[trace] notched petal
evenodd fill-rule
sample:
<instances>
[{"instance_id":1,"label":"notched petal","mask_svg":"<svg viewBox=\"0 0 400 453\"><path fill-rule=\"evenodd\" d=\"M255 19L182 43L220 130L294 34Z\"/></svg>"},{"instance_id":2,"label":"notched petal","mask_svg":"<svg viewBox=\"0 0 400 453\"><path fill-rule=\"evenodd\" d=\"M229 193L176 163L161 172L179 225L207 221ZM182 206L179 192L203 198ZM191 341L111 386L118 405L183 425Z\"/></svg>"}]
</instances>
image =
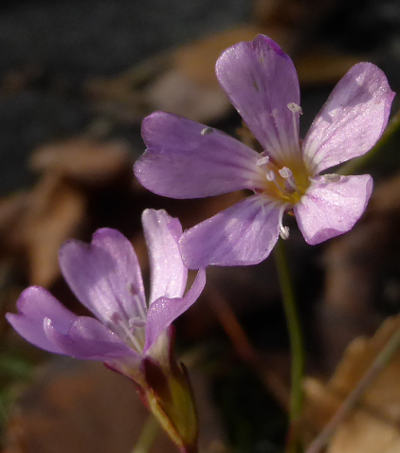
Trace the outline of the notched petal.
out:
<instances>
[{"instance_id":1,"label":"notched petal","mask_svg":"<svg viewBox=\"0 0 400 453\"><path fill-rule=\"evenodd\" d=\"M331 238L342 234L350 230L359 219L365 210L372 192L373 185L373 181L370 175L360 175L358 176L341 176L339 181L333 182L323 176L316 177L307 192L300 201L294 208L294 210L299 227L307 243L311 245L315 245Z\"/></svg>"},{"instance_id":2,"label":"notched petal","mask_svg":"<svg viewBox=\"0 0 400 453\"><path fill-rule=\"evenodd\" d=\"M252 187L252 180L254 176L258 154L237 140L215 129L210 128L202 124L164 112L156 112L143 120L142 127L142 133L147 149L134 165L134 173L143 186L157 194L179 199L204 197L221 194Z\"/></svg>"},{"instance_id":3,"label":"notched petal","mask_svg":"<svg viewBox=\"0 0 400 453\"><path fill-rule=\"evenodd\" d=\"M55 325L62 329L69 329L72 323L76 320L77 316L71 312L66 308L44 288L33 286L24 290L21 294L17 302L18 314L7 313L6 318L16 331L25 339L36 346L45 350L55 353L61 352L58 346L48 339L43 330L43 320L47 317L51 317Z\"/></svg>"},{"instance_id":4,"label":"notched petal","mask_svg":"<svg viewBox=\"0 0 400 453\"><path fill-rule=\"evenodd\" d=\"M238 43L224 51L216 63L216 74L221 85L226 92L235 107L264 149L268 151L277 161L281 161L290 154L298 155L300 151L298 131L299 113L291 110L288 105L300 105L300 96L299 85L296 71L292 61L273 40L264 35L259 35L252 41Z\"/></svg>"},{"instance_id":5,"label":"notched petal","mask_svg":"<svg viewBox=\"0 0 400 453\"><path fill-rule=\"evenodd\" d=\"M351 68L338 83L312 124L303 144L304 156L311 172L315 174L353 158L364 154L377 142L386 127L395 93L391 90L385 75L380 69L371 63L359 63Z\"/></svg>"},{"instance_id":6,"label":"notched petal","mask_svg":"<svg viewBox=\"0 0 400 453\"><path fill-rule=\"evenodd\" d=\"M131 243L119 231L108 228L96 230L90 245L77 240L71 240L64 244L59 253L60 267L67 282L79 300L100 320L105 323L110 321L114 313L118 313L127 321L132 317L141 317L146 309L143 284L139 264Z\"/></svg>"}]
</instances>

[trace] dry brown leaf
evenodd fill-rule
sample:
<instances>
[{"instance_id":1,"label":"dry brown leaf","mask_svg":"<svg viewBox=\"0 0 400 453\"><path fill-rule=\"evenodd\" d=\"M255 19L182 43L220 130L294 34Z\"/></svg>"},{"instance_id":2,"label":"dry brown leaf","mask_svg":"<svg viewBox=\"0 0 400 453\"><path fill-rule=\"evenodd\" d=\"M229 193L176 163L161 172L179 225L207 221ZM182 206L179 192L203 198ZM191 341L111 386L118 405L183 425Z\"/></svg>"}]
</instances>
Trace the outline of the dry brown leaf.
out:
<instances>
[{"instance_id":1,"label":"dry brown leaf","mask_svg":"<svg viewBox=\"0 0 400 453\"><path fill-rule=\"evenodd\" d=\"M45 286L50 285L59 274L58 261L58 249L66 239L74 235L85 214L86 199L81 192L61 180L57 174L50 172L43 178L29 195L29 208L15 233L27 253L29 262L29 283Z\"/></svg>"},{"instance_id":2,"label":"dry brown leaf","mask_svg":"<svg viewBox=\"0 0 400 453\"><path fill-rule=\"evenodd\" d=\"M59 275L58 258L58 250L65 240L77 234L78 228L85 221L89 221L86 211L88 197L95 196L94 192L115 184L119 187L121 183L132 179L131 160L127 144L120 142L101 142L89 137L77 137L61 142L40 147L33 154L30 162L31 167L42 174L35 186L29 191L13 195L0 201L1 241L1 249L10 256L18 255L22 262L23 274L28 273L28 283L50 286Z\"/></svg>"},{"instance_id":3,"label":"dry brown leaf","mask_svg":"<svg viewBox=\"0 0 400 453\"><path fill-rule=\"evenodd\" d=\"M211 35L150 59L112 78L90 80L87 84L87 91L97 104L98 108L122 120L141 120L143 116L155 110L165 110L203 122L208 122L220 119L230 109L230 103L218 84L215 74L215 62L224 49L239 41L253 39L259 30L251 25L241 25L236 28Z\"/></svg>"},{"instance_id":4,"label":"dry brown leaf","mask_svg":"<svg viewBox=\"0 0 400 453\"><path fill-rule=\"evenodd\" d=\"M83 137L79 137L64 141L43 146L34 151L30 163L31 167L37 171L55 171L61 175L73 178L83 182L100 184L115 177L115 176L128 168L130 163L129 149L127 144L121 141L117 142L116 141L106 143Z\"/></svg>"},{"instance_id":5,"label":"dry brown leaf","mask_svg":"<svg viewBox=\"0 0 400 453\"><path fill-rule=\"evenodd\" d=\"M382 371L370 385L354 410L342 421L329 443L326 453L395 453L400 451L400 351L397 351L386 368ZM372 338L358 338L351 343L345 353L332 378L325 384L318 380L309 378L305 380L305 398L304 423L306 435L308 441L320 431L335 413L348 394L352 391L396 330L400 329L400 315L387 320Z\"/></svg>"},{"instance_id":6,"label":"dry brown leaf","mask_svg":"<svg viewBox=\"0 0 400 453\"><path fill-rule=\"evenodd\" d=\"M201 87L194 81L183 74L177 68L172 68L154 81L144 92L151 110L159 110L171 112L205 123L216 120L224 115L230 109L230 104L226 96L218 86L207 86Z\"/></svg>"},{"instance_id":7,"label":"dry brown leaf","mask_svg":"<svg viewBox=\"0 0 400 453\"><path fill-rule=\"evenodd\" d=\"M217 59L225 49L240 41L248 41L253 39L261 30L255 26L248 24L243 24L235 28L216 33L183 46L177 49L172 56L173 65L182 75L201 87L206 86L219 88L215 72L215 64Z\"/></svg>"},{"instance_id":8,"label":"dry brown leaf","mask_svg":"<svg viewBox=\"0 0 400 453\"><path fill-rule=\"evenodd\" d=\"M59 275L58 258L58 249L66 239L75 235L86 215L87 195L83 185L98 188L116 180L120 181L122 176L128 175L127 180L131 179L131 162L127 145L120 142L102 143L91 138L79 137L55 144L51 144L38 148L33 154L31 161L32 168L43 173L35 186L28 192L17 193L0 201L1 241L1 249L11 256L17 254L24 260L22 264L30 283L46 286L50 285Z\"/></svg>"},{"instance_id":9,"label":"dry brown leaf","mask_svg":"<svg viewBox=\"0 0 400 453\"><path fill-rule=\"evenodd\" d=\"M0 237L2 238L1 242L2 248L8 248L13 246L15 244L10 244L10 237L9 232L13 232L18 224L20 219L28 207L28 198L26 192L19 192L0 199ZM7 241L3 240L7 235Z\"/></svg>"},{"instance_id":10,"label":"dry brown leaf","mask_svg":"<svg viewBox=\"0 0 400 453\"><path fill-rule=\"evenodd\" d=\"M214 33L169 51L165 51L146 60L113 77L90 79L85 88L99 110L121 121L140 122L143 117L155 110L164 110L206 123L219 120L228 112L231 107L215 76L215 63L222 52L230 46L241 41L251 41L258 33L264 33L276 41L296 62L302 83L335 83L353 63L358 62L358 57L344 55L329 48L315 48L315 32L318 28L335 8L336 4L333 0L324 0L317 2L313 0L300 1L294 0L258 0L253 2L253 13L249 23L242 23L230 29Z\"/></svg>"},{"instance_id":11,"label":"dry brown leaf","mask_svg":"<svg viewBox=\"0 0 400 453\"><path fill-rule=\"evenodd\" d=\"M161 73L145 88L143 93L150 110L165 110L202 122L214 121L222 117L231 108L227 97L218 84L215 74L215 62L224 49L240 41L253 39L259 30L252 25L241 25L236 28L214 34L180 47L171 53L170 62L170 67Z\"/></svg>"}]
</instances>

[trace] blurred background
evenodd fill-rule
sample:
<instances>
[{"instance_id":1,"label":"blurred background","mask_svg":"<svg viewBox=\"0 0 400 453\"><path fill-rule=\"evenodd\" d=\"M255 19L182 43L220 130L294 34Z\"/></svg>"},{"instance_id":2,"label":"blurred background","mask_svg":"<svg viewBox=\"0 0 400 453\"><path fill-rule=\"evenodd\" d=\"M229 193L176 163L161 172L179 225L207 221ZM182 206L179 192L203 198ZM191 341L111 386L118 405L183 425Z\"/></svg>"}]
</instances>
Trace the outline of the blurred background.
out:
<instances>
[{"instance_id":1,"label":"blurred background","mask_svg":"<svg viewBox=\"0 0 400 453\"><path fill-rule=\"evenodd\" d=\"M22 1L1 3L0 12L0 289L0 312L15 311L15 302L21 290L32 283L47 287L73 311L84 312L61 278L57 262L58 247L70 236L88 241L96 227L116 227L132 240L147 277L147 259L139 218L145 207L164 208L188 227L233 203L241 194L198 200L177 201L154 196L139 185L132 175L132 163L145 150L140 135L141 118L155 110L167 110L216 127L239 137L243 136L240 120L217 83L214 71L215 60L226 47L264 32L276 40L295 61L302 88L302 136L339 78L357 61L372 61L384 70L394 91L400 90L400 3L395 0L370 1L318 0L206 0L178 1L148 0ZM261 265L245 268L209 268L207 289L197 304L177 322L178 350L189 368L199 405L202 451L212 452L280 452L285 441L289 359L287 334L272 256ZM333 373L347 344L358 335L371 335L386 318L400 311L399 251L400 203L400 135L396 124L371 158L358 164L355 172L372 174L377 185L364 219L350 233L313 249L304 243L293 222L287 246L304 326L308 356L307 373L324 381ZM73 361L41 352L20 339L0 316L0 446L6 453L131 452L140 436L146 415L131 383L96 364ZM304 420L304 435L310 437L320 430L321 412ZM151 453L174 451L168 440L158 432ZM391 115L398 113L399 101L395 98ZM400 377L399 367L392 381Z\"/></svg>"}]
</instances>

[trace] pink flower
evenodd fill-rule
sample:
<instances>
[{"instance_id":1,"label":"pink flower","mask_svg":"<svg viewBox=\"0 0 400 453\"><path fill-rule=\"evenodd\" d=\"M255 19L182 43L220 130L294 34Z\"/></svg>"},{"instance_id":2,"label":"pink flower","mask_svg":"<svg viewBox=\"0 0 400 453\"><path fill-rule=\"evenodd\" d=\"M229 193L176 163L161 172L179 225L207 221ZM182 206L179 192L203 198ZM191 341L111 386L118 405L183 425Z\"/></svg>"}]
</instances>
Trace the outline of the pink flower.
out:
<instances>
[{"instance_id":1,"label":"pink flower","mask_svg":"<svg viewBox=\"0 0 400 453\"><path fill-rule=\"evenodd\" d=\"M90 245L74 240L68 241L60 250L59 259L61 270L67 282L77 297L94 316L77 316L66 308L44 288L32 286L23 291L17 302L18 314L6 313L7 319L17 332L29 342L50 352L72 356L76 358L101 361L108 367L118 371L135 381L144 402L182 452L196 451L197 433L197 417L187 373L174 357L171 323L196 301L205 286L205 271L200 269L190 288L185 292L187 281L187 268L183 263L178 247L178 243L182 230L179 220L171 217L164 211L148 209L143 212L142 219L145 237L149 252L151 275L149 304L146 300L140 267L134 250L130 242L117 230L106 228L95 231Z\"/></svg>"},{"instance_id":2,"label":"pink flower","mask_svg":"<svg viewBox=\"0 0 400 453\"><path fill-rule=\"evenodd\" d=\"M178 243L182 230L179 220L171 217L165 211L148 209L143 212L142 219L151 265L151 279L149 305L146 301L140 267L133 246L119 231L108 228L99 229L94 234L90 245L77 240L71 240L64 244L59 253L60 266L65 279L78 299L94 316L77 316L66 308L44 288L33 286L23 291L17 302L18 314L6 313L7 320L22 337L37 346L50 352L67 355L80 359L98 360L126 375L142 385L144 381L142 362L147 358L158 359L161 350L168 357L170 346L168 328L174 320L190 307L198 298L205 285L205 270L200 270L190 289L185 293L187 278L187 269L183 263L178 248Z\"/></svg>"},{"instance_id":3,"label":"pink flower","mask_svg":"<svg viewBox=\"0 0 400 453\"><path fill-rule=\"evenodd\" d=\"M219 82L263 149L260 154L237 140L207 126L165 112L156 112L144 119L141 133L148 149L135 164L134 171L136 176L145 187L157 194L175 198L192 198L205 197L245 189L251 190L253 194L236 204L186 231L179 242L184 262L190 268L198 268L210 265L246 265L259 263L269 255L279 236L287 237L288 231L282 221L285 211L292 210L306 242L313 245L349 231L364 212L372 191L373 181L370 175L348 176L326 173L328 169L352 158L363 155L377 142L386 126L394 95L383 72L372 63L360 63L352 67L338 83L312 124L303 142L299 139L299 118L301 113L298 77L292 61L268 36L260 35L250 42L241 42L225 50L217 61L216 72Z\"/></svg>"}]
</instances>

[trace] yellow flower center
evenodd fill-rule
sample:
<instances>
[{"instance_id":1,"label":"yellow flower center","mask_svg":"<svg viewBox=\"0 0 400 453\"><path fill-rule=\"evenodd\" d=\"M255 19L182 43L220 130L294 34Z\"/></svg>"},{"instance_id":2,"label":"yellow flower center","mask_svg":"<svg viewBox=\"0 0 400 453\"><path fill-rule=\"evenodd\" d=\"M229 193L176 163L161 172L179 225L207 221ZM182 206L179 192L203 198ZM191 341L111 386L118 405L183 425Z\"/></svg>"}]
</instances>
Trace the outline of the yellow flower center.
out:
<instances>
[{"instance_id":1,"label":"yellow flower center","mask_svg":"<svg viewBox=\"0 0 400 453\"><path fill-rule=\"evenodd\" d=\"M282 203L293 205L297 204L306 192L310 184L310 177L311 175L300 156L298 159L291 159L290 161L279 163L275 162L267 156L264 156L259 159L258 165L261 185L257 191L266 195Z\"/></svg>"}]
</instances>

